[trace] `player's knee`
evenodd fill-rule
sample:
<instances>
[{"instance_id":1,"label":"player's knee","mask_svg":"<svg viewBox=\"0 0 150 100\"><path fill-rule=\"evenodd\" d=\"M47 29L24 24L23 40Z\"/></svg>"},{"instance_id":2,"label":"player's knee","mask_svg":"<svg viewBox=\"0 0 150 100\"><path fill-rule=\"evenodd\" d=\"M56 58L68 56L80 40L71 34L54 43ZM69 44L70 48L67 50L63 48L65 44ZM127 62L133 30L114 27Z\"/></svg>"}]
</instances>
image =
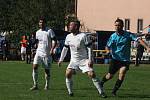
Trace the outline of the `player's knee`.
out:
<instances>
[{"instance_id":1,"label":"player's knee","mask_svg":"<svg viewBox=\"0 0 150 100\"><path fill-rule=\"evenodd\" d=\"M67 78L71 78L72 76L72 71L70 70L66 70L66 76Z\"/></svg>"},{"instance_id":2,"label":"player's knee","mask_svg":"<svg viewBox=\"0 0 150 100\"><path fill-rule=\"evenodd\" d=\"M66 78L71 78L73 76L70 74L66 73Z\"/></svg>"},{"instance_id":3,"label":"player's knee","mask_svg":"<svg viewBox=\"0 0 150 100\"><path fill-rule=\"evenodd\" d=\"M37 70L38 69L38 65L34 64L33 64L32 68L35 70Z\"/></svg>"},{"instance_id":4,"label":"player's knee","mask_svg":"<svg viewBox=\"0 0 150 100\"><path fill-rule=\"evenodd\" d=\"M119 73L119 79L122 80L124 79L125 75L124 73Z\"/></svg>"},{"instance_id":5,"label":"player's knee","mask_svg":"<svg viewBox=\"0 0 150 100\"><path fill-rule=\"evenodd\" d=\"M45 76L50 77L50 71L49 70L45 70Z\"/></svg>"},{"instance_id":6,"label":"player's knee","mask_svg":"<svg viewBox=\"0 0 150 100\"><path fill-rule=\"evenodd\" d=\"M90 71L89 73L88 71L88 76L91 78L95 78L96 76L94 72Z\"/></svg>"},{"instance_id":7,"label":"player's knee","mask_svg":"<svg viewBox=\"0 0 150 100\"><path fill-rule=\"evenodd\" d=\"M44 75L47 77L50 77L50 74L49 73Z\"/></svg>"},{"instance_id":8,"label":"player's knee","mask_svg":"<svg viewBox=\"0 0 150 100\"><path fill-rule=\"evenodd\" d=\"M113 75L109 73L106 75L106 79L112 79L113 77Z\"/></svg>"}]
</instances>

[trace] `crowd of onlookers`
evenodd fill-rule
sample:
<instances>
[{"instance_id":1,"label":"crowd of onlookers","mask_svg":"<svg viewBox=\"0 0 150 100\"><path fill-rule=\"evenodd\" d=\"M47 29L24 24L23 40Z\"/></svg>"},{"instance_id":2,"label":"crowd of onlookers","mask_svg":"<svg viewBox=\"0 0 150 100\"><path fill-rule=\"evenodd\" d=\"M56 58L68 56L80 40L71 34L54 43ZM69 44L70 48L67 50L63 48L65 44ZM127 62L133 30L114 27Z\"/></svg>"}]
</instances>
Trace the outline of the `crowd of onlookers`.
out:
<instances>
[{"instance_id":1,"label":"crowd of onlookers","mask_svg":"<svg viewBox=\"0 0 150 100\"><path fill-rule=\"evenodd\" d=\"M28 64L29 63L30 63L33 58L34 55L36 50L36 41L35 36L34 34L30 34L32 35L30 36L23 35L21 38L20 42L18 43L13 43L13 42L8 40L7 38L6 40L6 36L4 36L0 35L0 59L4 61L9 60L24 60L22 61L26 60ZM16 45L17 44L19 45Z\"/></svg>"},{"instance_id":2,"label":"crowd of onlookers","mask_svg":"<svg viewBox=\"0 0 150 100\"><path fill-rule=\"evenodd\" d=\"M27 63L31 63L31 61L32 61L36 51L36 45L37 47L36 43L36 39L34 34L31 34L31 36L24 36L26 35L22 36L21 42L20 40L21 48L21 59L22 61L26 60Z\"/></svg>"}]
</instances>

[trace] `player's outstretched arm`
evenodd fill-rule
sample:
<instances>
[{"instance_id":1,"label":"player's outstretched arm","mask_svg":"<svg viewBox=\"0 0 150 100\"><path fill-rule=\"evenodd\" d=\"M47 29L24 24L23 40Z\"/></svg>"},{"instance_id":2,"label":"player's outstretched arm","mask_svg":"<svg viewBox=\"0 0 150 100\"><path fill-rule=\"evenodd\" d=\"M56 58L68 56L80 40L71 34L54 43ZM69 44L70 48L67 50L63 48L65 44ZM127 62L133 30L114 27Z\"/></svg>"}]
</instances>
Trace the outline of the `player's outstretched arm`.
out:
<instances>
[{"instance_id":1,"label":"player's outstretched arm","mask_svg":"<svg viewBox=\"0 0 150 100\"><path fill-rule=\"evenodd\" d=\"M58 62L58 67L62 66L61 65L61 63L64 59L67 53L68 49L67 47L63 47L60 58Z\"/></svg>"},{"instance_id":2,"label":"player's outstretched arm","mask_svg":"<svg viewBox=\"0 0 150 100\"><path fill-rule=\"evenodd\" d=\"M150 52L150 48L149 48L148 44L141 39L139 39L140 44L144 46L147 50L149 52Z\"/></svg>"},{"instance_id":3,"label":"player's outstretched arm","mask_svg":"<svg viewBox=\"0 0 150 100\"><path fill-rule=\"evenodd\" d=\"M87 47L88 51L88 60L89 58L88 66L92 68L93 66L93 60L94 62L93 57L92 47L90 46L91 47Z\"/></svg>"}]
</instances>

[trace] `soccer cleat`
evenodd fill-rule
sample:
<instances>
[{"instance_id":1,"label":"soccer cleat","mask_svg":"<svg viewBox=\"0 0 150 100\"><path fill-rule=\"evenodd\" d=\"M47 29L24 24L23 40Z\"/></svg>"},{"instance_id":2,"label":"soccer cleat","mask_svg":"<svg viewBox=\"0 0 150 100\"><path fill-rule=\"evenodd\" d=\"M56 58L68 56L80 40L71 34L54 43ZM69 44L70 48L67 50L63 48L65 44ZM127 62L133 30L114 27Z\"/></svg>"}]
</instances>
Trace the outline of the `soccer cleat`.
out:
<instances>
[{"instance_id":1,"label":"soccer cleat","mask_svg":"<svg viewBox=\"0 0 150 100\"><path fill-rule=\"evenodd\" d=\"M44 90L49 90L49 87L47 86L45 86Z\"/></svg>"},{"instance_id":2,"label":"soccer cleat","mask_svg":"<svg viewBox=\"0 0 150 100\"><path fill-rule=\"evenodd\" d=\"M69 96L72 97L75 95L73 93L69 93Z\"/></svg>"},{"instance_id":3,"label":"soccer cleat","mask_svg":"<svg viewBox=\"0 0 150 100\"><path fill-rule=\"evenodd\" d=\"M112 96L115 96L113 97L117 96L116 93L117 92L112 92Z\"/></svg>"},{"instance_id":4,"label":"soccer cleat","mask_svg":"<svg viewBox=\"0 0 150 100\"><path fill-rule=\"evenodd\" d=\"M115 89L115 87L112 91L112 96L117 96L117 94L116 94L118 89Z\"/></svg>"},{"instance_id":5,"label":"soccer cleat","mask_svg":"<svg viewBox=\"0 0 150 100\"><path fill-rule=\"evenodd\" d=\"M34 86L30 88L31 91L36 90L38 90L38 87L36 86Z\"/></svg>"},{"instance_id":6,"label":"soccer cleat","mask_svg":"<svg viewBox=\"0 0 150 100\"><path fill-rule=\"evenodd\" d=\"M100 96L103 98L107 98L107 95L105 93L101 93Z\"/></svg>"}]
</instances>

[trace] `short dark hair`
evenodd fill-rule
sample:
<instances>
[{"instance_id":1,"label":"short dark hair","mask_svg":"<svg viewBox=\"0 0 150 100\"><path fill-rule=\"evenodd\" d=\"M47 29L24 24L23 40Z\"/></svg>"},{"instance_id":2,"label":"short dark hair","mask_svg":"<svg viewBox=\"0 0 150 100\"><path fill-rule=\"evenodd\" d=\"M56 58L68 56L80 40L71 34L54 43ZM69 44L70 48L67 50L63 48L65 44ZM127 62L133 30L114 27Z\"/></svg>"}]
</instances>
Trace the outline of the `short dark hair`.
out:
<instances>
[{"instance_id":1,"label":"short dark hair","mask_svg":"<svg viewBox=\"0 0 150 100\"><path fill-rule=\"evenodd\" d=\"M42 21L46 23L46 18L43 16L42 16L38 19L40 20L44 20Z\"/></svg>"},{"instance_id":2,"label":"short dark hair","mask_svg":"<svg viewBox=\"0 0 150 100\"><path fill-rule=\"evenodd\" d=\"M80 22L81 21L77 20L74 22L76 23L79 28L80 26Z\"/></svg>"},{"instance_id":3,"label":"short dark hair","mask_svg":"<svg viewBox=\"0 0 150 100\"><path fill-rule=\"evenodd\" d=\"M118 22L122 24L123 26L124 24L124 23L122 19L118 18L117 18L115 22L115 23Z\"/></svg>"},{"instance_id":4,"label":"short dark hair","mask_svg":"<svg viewBox=\"0 0 150 100\"><path fill-rule=\"evenodd\" d=\"M73 20L69 22L74 22L77 26L79 30L80 27L80 21L78 20Z\"/></svg>"}]
</instances>

